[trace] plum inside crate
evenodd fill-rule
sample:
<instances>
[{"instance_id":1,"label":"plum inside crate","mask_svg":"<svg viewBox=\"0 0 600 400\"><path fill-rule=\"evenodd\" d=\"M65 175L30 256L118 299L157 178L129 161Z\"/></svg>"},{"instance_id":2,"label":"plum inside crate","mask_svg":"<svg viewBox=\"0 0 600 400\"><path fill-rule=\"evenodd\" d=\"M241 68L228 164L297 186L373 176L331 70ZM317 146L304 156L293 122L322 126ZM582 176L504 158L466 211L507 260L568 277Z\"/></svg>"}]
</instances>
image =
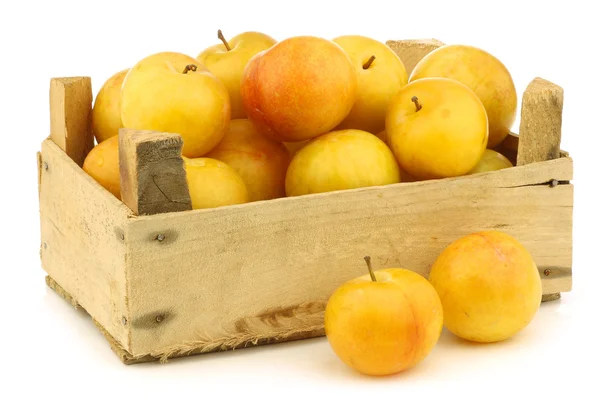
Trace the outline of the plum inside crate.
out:
<instances>
[{"instance_id":1,"label":"plum inside crate","mask_svg":"<svg viewBox=\"0 0 600 400\"><path fill-rule=\"evenodd\" d=\"M90 77L52 78L50 91L51 131L38 154L42 268L47 272L46 283L73 305L85 309L121 360L127 364L284 341L323 336L323 313L329 295L342 283L366 272L363 257L370 254L375 269L402 266L426 276L436 256L452 241L471 232L493 229L510 233L525 245L536 261L543 284L543 301L556 299L571 288L573 187L573 165L568 153L560 150L563 91L559 86L537 77L524 91L519 135L512 134L497 148L517 165L513 168L461 177L381 186L279 199L201 210L177 209L154 199L151 206L140 193L149 190L143 174L135 173L153 162L157 175L168 169L177 176L177 165L166 165L163 160L144 160L141 144L178 152L179 135L130 133L122 135L129 147L119 149L130 154L129 196L121 202L82 170L83 160L94 144L90 126L92 95ZM409 73L419 59L442 43L435 41L407 41L386 42L404 61ZM176 197L177 183L165 189ZM149 216L139 211L152 209Z\"/></svg>"}]
</instances>

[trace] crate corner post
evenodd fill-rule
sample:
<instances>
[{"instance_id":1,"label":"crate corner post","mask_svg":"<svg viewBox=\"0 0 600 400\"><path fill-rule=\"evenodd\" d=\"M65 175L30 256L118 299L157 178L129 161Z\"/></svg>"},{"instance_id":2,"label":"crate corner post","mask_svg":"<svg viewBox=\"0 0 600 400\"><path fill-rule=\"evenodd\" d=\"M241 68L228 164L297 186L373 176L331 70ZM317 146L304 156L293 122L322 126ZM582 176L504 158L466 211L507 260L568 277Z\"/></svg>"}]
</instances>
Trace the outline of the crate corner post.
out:
<instances>
[{"instance_id":1,"label":"crate corner post","mask_svg":"<svg viewBox=\"0 0 600 400\"><path fill-rule=\"evenodd\" d=\"M570 181L572 177L572 161L566 152L561 151L563 96L563 88L556 84L540 77L536 77L529 83L522 96L521 118L520 122L516 158L516 166L523 166L529 164L561 159L569 159L569 180L560 180L553 178L547 183L551 188L560 186L569 191L570 207L573 208L573 187ZM569 261L569 265L544 267L540 271L543 279L556 281L556 292L545 293L542 298L542 302L556 300L561 298L561 291L570 291L572 287L572 261ZM570 236L566 239L570 242L568 258L572 260L572 213L566 229L570 232Z\"/></svg>"},{"instance_id":2,"label":"crate corner post","mask_svg":"<svg viewBox=\"0 0 600 400\"><path fill-rule=\"evenodd\" d=\"M40 234L40 264L46 275L45 280L48 287L75 307L82 309L121 347L128 348L130 327L122 322L128 318L127 291L125 275L126 243L124 235L126 224L131 213L118 198L104 188L82 169L85 158L94 145L94 138L91 127L92 100L91 79L87 77L51 78L49 92L50 118L50 134L41 143L41 148L37 155Z\"/></svg>"},{"instance_id":3,"label":"crate corner post","mask_svg":"<svg viewBox=\"0 0 600 400\"><path fill-rule=\"evenodd\" d=\"M52 78L50 82L50 139L60 147L75 163L81 167L87 155L94 145L94 136L92 130L92 107L93 97L91 81L91 77L68 77L66 78Z\"/></svg>"},{"instance_id":4,"label":"crate corner post","mask_svg":"<svg viewBox=\"0 0 600 400\"><path fill-rule=\"evenodd\" d=\"M418 39L396 40L387 40L386 45L392 49L398 56L401 60L405 67L406 71L409 76L418 62L431 52L436 49L445 45L441 40L433 39Z\"/></svg>"},{"instance_id":5,"label":"crate corner post","mask_svg":"<svg viewBox=\"0 0 600 400\"><path fill-rule=\"evenodd\" d=\"M521 118L519 129L519 139L517 157L517 165L523 165L531 163L556 159L560 157L560 150L562 131L563 89L554 83L538 77L531 81L524 92L522 98Z\"/></svg>"},{"instance_id":6,"label":"crate corner post","mask_svg":"<svg viewBox=\"0 0 600 400\"><path fill-rule=\"evenodd\" d=\"M149 215L172 212L187 211L192 209L192 205L188 187L184 162L182 156L183 140L179 134L121 128L119 132L119 169L122 201L137 215Z\"/></svg>"}]
</instances>

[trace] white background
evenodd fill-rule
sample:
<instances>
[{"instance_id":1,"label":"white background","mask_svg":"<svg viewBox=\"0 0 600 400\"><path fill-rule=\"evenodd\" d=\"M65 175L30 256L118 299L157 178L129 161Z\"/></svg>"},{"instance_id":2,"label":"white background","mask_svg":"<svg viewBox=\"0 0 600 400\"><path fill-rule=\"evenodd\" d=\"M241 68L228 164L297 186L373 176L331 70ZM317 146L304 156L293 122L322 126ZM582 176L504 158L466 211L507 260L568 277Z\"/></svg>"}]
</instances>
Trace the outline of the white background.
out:
<instances>
[{"instance_id":1,"label":"white background","mask_svg":"<svg viewBox=\"0 0 600 400\"><path fill-rule=\"evenodd\" d=\"M450 397L473 398L568 398L600 398L596 382L598 373L599 263L597 258L599 217L597 187L600 183L598 161L600 98L598 51L600 44L597 15L591 8L592 1L541 2L515 1L357 1L193 1L173 0L160 2L88 1L2 2L0 6L0 169L1 176L0 263L2 270L0 329L3 367L1 397L5 399L21 398L26 394L62 399L98 397L125 398L220 398L231 395L244 398L409 398ZM565 294L560 301L544 304L532 324L514 339L494 345L467 345L444 332L437 347L424 362L406 373L381 379L366 378L350 371L336 359L324 338L180 359L166 364L122 365L85 313L77 312L44 285L44 275L39 262L39 225L35 152L49 131L48 93L50 77L91 75L95 94L107 77L154 52L170 50L195 56L204 48L217 42L215 33L220 27L228 37L247 30L263 31L280 40L293 35L308 34L331 38L344 34L360 34L379 39L437 38L447 43L461 43L479 46L498 56L511 71L520 95L534 76L546 78L565 88L562 148L570 152L575 161L575 181L573 291Z\"/></svg>"}]
</instances>

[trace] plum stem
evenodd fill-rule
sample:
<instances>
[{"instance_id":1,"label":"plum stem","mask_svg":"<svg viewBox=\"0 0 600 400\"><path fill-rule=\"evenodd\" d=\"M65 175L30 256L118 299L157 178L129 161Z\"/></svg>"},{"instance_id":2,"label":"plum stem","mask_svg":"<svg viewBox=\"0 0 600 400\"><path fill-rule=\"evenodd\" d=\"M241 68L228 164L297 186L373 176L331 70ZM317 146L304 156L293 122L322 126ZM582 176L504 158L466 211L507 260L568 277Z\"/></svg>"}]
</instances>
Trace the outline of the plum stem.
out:
<instances>
[{"instance_id":1,"label":"plum stem","mask_svg":"<svg viewBox=\"0 0 600 400\"><path fill-rule=\"evenodd\" d=\"M371 257L369 256L365 256L364 259L367 265L369 272L370 275L373 282L377 282L376 278L371 265Z\"/></svg>"},{"instance_id":2,"label":"plum stem","mask_svg":"<svg viewBox=\"0 0 600 400\"><path fill-rule=\"evenodd\" d=\"M190 65L186 65L182 73L185 74L186 74L190 71L194 71L193 72L197 70L197 66L193 64L188 64Z\"/></svg>"},{"instance_id":3,"label":"plum stem","mask_svg":"<svg viewBox=\"0 0 600 400\"><path fill-rule=\"evenodd\" d=\"M363 69L368 69L372 64L376 57L374 56L376 55L372 55L363 65Z\"/></svg>"},{"instance_id":4,"label":"plum stem","mask_svg":"<svg viewBox=\"0 0 600 400\"><path fill-rule=\"evenodd\" d=\"M227 50L228 51L232 50L231 49L221 30L219 28L218 33L218 38L222 41L225 46Z\"/></svg>"},{"instance_id":5,"label":"plum stem","mask_svg":"<svg viewBox=\"0 0 600 400\"><path fill-rule=\"evenodd\" d=\"M418 99L417 96L413 96L411 99L411 101L415 104L417 112L421 110L422 108L421 104L420 104Z\"/></svg>"}]
</instances>

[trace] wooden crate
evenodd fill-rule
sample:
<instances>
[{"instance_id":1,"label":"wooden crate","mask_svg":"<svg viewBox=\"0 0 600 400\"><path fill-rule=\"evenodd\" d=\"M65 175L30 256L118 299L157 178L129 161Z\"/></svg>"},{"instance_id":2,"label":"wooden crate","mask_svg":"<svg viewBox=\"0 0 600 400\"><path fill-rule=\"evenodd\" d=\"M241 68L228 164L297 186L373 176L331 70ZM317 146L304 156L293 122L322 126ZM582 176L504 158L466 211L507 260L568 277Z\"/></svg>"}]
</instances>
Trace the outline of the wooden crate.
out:
<instances>
[{"instance_id":1,"label":"wooden crate","mask_svg":"<svg viewBox=\"0 0 600 400\"><path fill-rule=\"evenodd\" d=\"M375 269L401 266L427 276L432 262L451 241L476 231L494 229L512 234L529 249L538 266L543 284L543 300L555 299L571 288L573 185L572 158L559 148L561 134L562 88L541 79L535 78L523 94L520 135L511 134L498 149L518 164L514 168L468 176L277 199L204 210L179 210L149 215L136 215L140 199L118 200L83 171L80 165L93 143L90 127L92 97L91 80L86 77L52 79L50 92L51 114L51 136L43 141L38 155L41 232L41 261L48 285L77 307L85 309L124 363L133 363L236 348L324 335L323 314L328 297L342 282L366 273L363 256L371 255ZM390 41L388 45L411 65L440 42ZM131 172L132 185L144 178ZM177 141L167 144L177 151Z\"/></svg>"}]
</instances>

